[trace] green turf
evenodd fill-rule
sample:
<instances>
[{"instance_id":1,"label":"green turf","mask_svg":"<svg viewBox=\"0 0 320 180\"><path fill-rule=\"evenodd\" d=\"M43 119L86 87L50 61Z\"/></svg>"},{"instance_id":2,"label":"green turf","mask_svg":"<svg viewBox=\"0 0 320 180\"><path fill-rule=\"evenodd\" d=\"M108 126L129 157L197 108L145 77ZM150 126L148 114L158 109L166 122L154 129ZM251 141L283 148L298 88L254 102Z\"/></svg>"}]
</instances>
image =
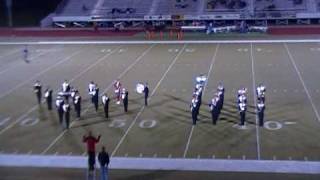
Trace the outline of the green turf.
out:
<instances>
[{"instance_id":1,"label":"green turf","mask_svg":"<svg viewBox=\"0 0 320 180\"><path fill-rule=\"evenodd\" d=\"M10 68L0 76L1 89L0 95L18 87L0 100L1 119L12 117L9 121L0 126L0 130L11 127L0 135L0 151L39 154L52 145L45 154L84 154L85 147L80 138L89 130L102 135L98 148L105 144L109 152L117 156L140 157L162 157L183 158L185 151L188 158L193 158L246 159L258 159L258 146L260 146L261 159L302 160L319 160L319 123L315 112L303 85L305 85L313 100L315 109L320 110L319 97L320 86L316 81L319 76L318 43L288 44L292 60L283 44L252 44L245 44L220 44L215 57L216 44L202 44L198 45L188 44L154 45L125 45L121 46L115 45L54 45L32 46L32 56L37 57L26 65L20 58L18 53L1 58L0 71ZM45 104L24 116L23 115L37 103L32 92L32 84L37 79L41 80L44 86L50 85L54 89L59 88L63 79L72 80L71 85L78 87L83 97L83 110L88 109L79 122L75 121L69 131L64 132L58 121L56 112L47 112ZM101 107L97 114L93 109L86 91L88 83L92 80L98 83L101 91L105 90L113 97L113 89L110 85L118 76L129 91L129 113L124 114L122 107L111 102L110 119L105 119ZM191 137L191 115L188 110L194 84L194 78L201 73L208 74L212 63L212 69L203 98L203 104L201 108L200 122L195 126ZM267 87L267 100L266 121L272 121L267 128L256 128L256 118L254 112L254 95L253 86L263 81ZM211 124L207 103L212 96L220 80L224 83L226 90L225 106L217 126ZM233 127L239 123L239 117L235 104L235 91L242 87L247 87L249 91L249 106L247 116L247 129L243 130ZM148 81L152 96L148 107L144 108L142 95L134 92L136 83ZM19 117L34 119L39 118L39 122L32 126L24 126L19 122L10 127L10 123L16 121ZM17 46L0 46L0 55L4 55L12 50L22 48ZM64 63L57 65L43 74L36 74L65 59ZM47 50L51 48L56 49L43 54L35 49ZM280 130L272 130L276 124L283 125ZM145 128L154 122L157 124L152 128ZM115 50L108 56L108 49ZM94 66L89 66L97 61L101 61ZM299 72L293 67L295 62ZM300 82L300 74L304 83ZM76 119L72 112L72 120ZM289 122L297 124L285 125ZM189 136L191 141L187 147Z\"/></svg>"}]
</instances>

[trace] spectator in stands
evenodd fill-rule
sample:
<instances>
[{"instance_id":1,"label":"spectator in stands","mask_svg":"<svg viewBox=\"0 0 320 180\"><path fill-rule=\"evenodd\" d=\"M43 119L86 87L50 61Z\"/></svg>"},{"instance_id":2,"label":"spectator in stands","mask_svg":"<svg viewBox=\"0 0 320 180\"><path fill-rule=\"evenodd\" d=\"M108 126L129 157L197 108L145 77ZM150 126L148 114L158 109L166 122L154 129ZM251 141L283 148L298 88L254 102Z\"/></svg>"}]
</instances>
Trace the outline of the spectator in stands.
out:
<instances>
[{"instance_id":1,"label":"spectator in stands","mask_svg":"<svg viewBox=\"0 0 320 180\"><path fill-rule=\"evenodd\" d=\"M89 176L93 174L95 162L96 153L95 148L96 143L98 143L100 139L101 135L100 134L97 138L93 136L91 131L89 131L88 136L83 136L83 142L86 143L87 147L88 158L89 172Z\"/></svg>"},{"instance_id":2,"label":"spectator in stands","mask_svg":"<svg viewBox=\"0 0 320 180\"><path fill-rule=\"evenodd\" d=\"M98 155L98 159L100 164L100 170L101 168L100 175L100 179L103 180L107 180L108 178L108 166L110 161L109 158L109 154L105 151L105 147L103 146L101 151Z\"/></svg>"}]
</instances>

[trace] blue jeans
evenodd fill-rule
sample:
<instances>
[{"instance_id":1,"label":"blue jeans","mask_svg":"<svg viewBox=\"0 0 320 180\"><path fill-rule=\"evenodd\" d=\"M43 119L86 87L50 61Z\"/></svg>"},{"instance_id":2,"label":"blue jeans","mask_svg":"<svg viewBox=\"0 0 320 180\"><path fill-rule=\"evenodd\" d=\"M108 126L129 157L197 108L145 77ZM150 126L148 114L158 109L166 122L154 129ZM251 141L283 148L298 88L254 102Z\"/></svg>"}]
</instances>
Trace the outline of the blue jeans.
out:
<instances>
[{"instance_id":1,"label":"blue jeans","mask_svg":"<svg viewBox=\"0 0 320 180\"><path fill-rule=\"evenodd\" d=\"M100 179L103 180L108 180L108 167L106 166L102 167L101 165L100 170Z\"/></svg>"}]
</instances>

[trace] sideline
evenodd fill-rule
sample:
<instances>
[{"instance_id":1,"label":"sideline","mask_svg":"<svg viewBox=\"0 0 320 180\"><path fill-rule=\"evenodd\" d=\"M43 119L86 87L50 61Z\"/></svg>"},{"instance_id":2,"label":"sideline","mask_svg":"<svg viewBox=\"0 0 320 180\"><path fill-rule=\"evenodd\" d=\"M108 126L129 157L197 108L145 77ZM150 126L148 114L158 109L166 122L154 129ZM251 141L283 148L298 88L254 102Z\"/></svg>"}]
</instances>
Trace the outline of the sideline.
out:
<instances>
[{"instance_id":1,"label":"sideline","mask_svg":"<svg viewBox=\"0 0 320 180\"><path fill-rule=\"evenodd\" d=\"M231 160L199 159L190 159L158 158L134 158L112 157L110 161L110 169L146 170L165 170L188 171L198 171L221 172L232 172L265 173L310 174L320 174L320 162L302 161L283 161L275 160L277 161L267 160ZM87 168L87 157L83 156L71 156L37 155L20 155L0 154L0 166L9 167L17 167L62 168Z\"/></svg>"}]
</instances>

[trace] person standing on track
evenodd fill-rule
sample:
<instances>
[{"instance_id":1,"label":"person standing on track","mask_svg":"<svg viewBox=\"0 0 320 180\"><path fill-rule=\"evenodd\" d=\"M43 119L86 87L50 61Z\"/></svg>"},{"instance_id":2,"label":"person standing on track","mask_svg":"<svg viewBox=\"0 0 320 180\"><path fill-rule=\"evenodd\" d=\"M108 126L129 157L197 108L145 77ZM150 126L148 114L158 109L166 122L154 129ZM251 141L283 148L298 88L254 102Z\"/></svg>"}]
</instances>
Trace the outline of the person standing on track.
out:
<instances>
[{"instance_id":1,"label":"person standing on track","mask_svg":"<svg viewBox=\"0 0 320 180\"><path fill-rule=\"evenodd\" d=\"M42 86L39 80L37 80L34 85L34 89L33 87L34 91L35 95L36 93L38 104L41 104L42 92Z\"/></svg>"},{"instance_id":2,"label":"person standing on track","mask_svg":"<svg viewBox=\"0 0 320 180\"><path fill-rule=\"evenodd\" d=\"M100 172L100 179L103 180L107 180L108 178L108 166L110 161L109 154L105 151L105 147L103 146L101 151L98 155L98 159L100 164L101 171Z\"/></svg>"},{"instance_id":3,"label":"person standing on track","mask_svg":"<svg viewBox=\"0 0 320 180\"><path fill-rule=\"evenodd\" d=\"M104 107L105 117L106 118L110 117L109 116L109 102L110 100L108 96L107 97L107 93L105 93L102 97L102 103Z\"/></svg>"},{"instance_id":4,"label":"person standing on track","mask_svg":"<svg viewBox=\"0 0 320 180\"><path fill-rule=\"evenodd\" d=\"M47 103L48 109L48 110L52 110L52 96L53 90L48 87L45 91L45 98Z\"/></svg>"},{"instance_id":5,"label":"person standing on track","mask_svg":"<svg viewBox=\"0 0 320 180\"><path fill-rule=\"evenodd\" d=\"M96 144L100 141L101 136L100 134L97 138L93 136L91 131L89 131L88 136L83 136L83 142L86 143L87 147L88 158L89 174L88 174L90 177L93 176L94 169L95 167L95 163L96 153L95 148Z\"/></svg>"}]
</instances>

